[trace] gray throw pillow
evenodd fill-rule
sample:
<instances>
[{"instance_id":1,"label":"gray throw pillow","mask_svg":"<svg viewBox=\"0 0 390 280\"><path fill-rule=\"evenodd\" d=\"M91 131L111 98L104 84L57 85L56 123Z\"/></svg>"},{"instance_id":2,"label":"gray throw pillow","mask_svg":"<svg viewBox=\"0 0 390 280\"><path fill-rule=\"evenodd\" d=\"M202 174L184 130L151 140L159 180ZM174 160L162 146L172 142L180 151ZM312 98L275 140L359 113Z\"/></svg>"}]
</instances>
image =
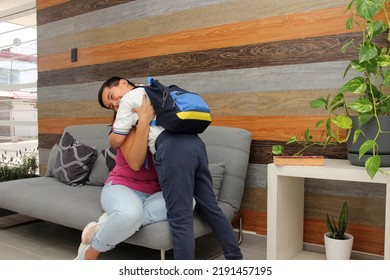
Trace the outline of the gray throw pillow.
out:
<instances>
[{"instance_id":1,"label":"gray throw pillow","mask_svg":"<svg viewBox=\"0 0 390 280\"><path fill-rule=\"evenodd\" d=\"M86 183L90 185L103 186L108 177L109 173L109 170L106 163L106 159L104 155L100 153L95 162L89 175L88 182Z\"/></svg>"},{"instance_id":2,"label":"gray throw pillow","mask_svg":"<svg viewBox=\"0 0 390 280\"><path fill-rule=\"evenodd\" d=\"M47 166L47 168L45 176L49 177L53 177L54 176L53 172L56 161L57 156L59 147L57 143L56 143L51 150L50 154L49 155Z\"/></svg>"},{"instance_id":3,"label":"gray throw pillow","mask_svg":"<svg viewBox=\"0 0 390 280\"><path fill-rule=\"evenodd\" d=\"M80 186L85 184L87 180L92 167L97 157L97 150L93 148L78 142L76 139L67 132L65 132L62 137L59 144L59 148L56 161L53 172L55 178L64 183L74 186Z\"/></svg>"},{"instance_id":4,"label":"gray throw pillow","mask_svg":"<svg viewBox=\"0 0 390 280\"><path fill-rule=\"evenodd\" d=\"M222 184L223 178L224 176L225 162L220 162L216 163L209 163L209 169L212 177L213 185L213 191L215 195L217 200L218 200L219 195Z\"/></svg>"}]
</instances>

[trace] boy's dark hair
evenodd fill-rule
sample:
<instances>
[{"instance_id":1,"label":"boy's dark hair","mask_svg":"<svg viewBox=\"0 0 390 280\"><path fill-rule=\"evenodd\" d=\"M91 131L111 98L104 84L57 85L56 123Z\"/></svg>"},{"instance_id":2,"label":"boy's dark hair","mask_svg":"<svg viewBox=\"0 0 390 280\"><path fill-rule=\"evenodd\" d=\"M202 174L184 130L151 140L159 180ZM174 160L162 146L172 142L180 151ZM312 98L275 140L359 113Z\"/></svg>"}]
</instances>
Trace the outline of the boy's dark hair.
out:
<instances>
[{"instance_id":1,"label":"boy's dark hair","mask_svg":"<svg viewBox=\"0 0 390 280\"><path fill-rule=\"evenodd\" d=\"M125 79L129 84L135 88L136 87L135 84L125 78L117 76L114 76L108 79L104 82L99 90L98 95L98 101L101 107L108 109L110 109L104 105L102 98L102 94L104 89L106 88L110 88L116 86L118 86L121 79Z\"/></svg>"}]
</instances>

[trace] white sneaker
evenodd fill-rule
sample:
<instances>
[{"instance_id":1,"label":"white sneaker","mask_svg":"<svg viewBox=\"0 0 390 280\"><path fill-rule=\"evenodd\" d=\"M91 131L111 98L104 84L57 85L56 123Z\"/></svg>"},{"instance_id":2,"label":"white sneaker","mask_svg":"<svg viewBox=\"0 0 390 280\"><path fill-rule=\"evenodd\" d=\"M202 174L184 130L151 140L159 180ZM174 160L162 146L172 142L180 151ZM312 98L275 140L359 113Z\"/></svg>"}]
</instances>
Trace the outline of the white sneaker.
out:
<instances>
[{"instance_id":1,"label":"white sneaker","mask_svg":"<svg viewBox=\"0 0 390 280\"><path fill-rule=\"evenodd\" d=\"M98 222L90 222L83 230L81 237L81 243L85 245L90 244L100 228L102 224L107 218L108 217L107 213L105 213L99 217Z\"/></svg>"},{"instance_id":2,"label":"white sneaker","mask_svg":"<svg viewBox=\"0 0 390 280\"><path fill-rule=\"evenodd\" d=\"M85 245L81 243L78 249L78 254L76 258L73 260L85 260L85 254L87 251L91 246L91 244Z\"/></svg>"}]
</instances>

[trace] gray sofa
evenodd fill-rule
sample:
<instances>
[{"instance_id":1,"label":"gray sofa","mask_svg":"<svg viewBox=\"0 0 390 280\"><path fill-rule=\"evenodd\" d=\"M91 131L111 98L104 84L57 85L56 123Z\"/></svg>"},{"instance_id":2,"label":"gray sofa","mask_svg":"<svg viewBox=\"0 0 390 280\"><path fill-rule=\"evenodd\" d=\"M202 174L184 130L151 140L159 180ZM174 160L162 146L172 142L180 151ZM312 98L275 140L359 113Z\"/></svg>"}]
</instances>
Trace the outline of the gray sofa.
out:
<instances>
[{"instance_id":1,"label":"gray sofa","mask_svg":"<svg viewBox=\"0 0 390 280\"><path fill-rule=\"evenodd\" d=\"M88 183L80 187L73 187L63 183L53 177L49 169L46 176L5 182L0 183L0 208L5 208L29 216L81 230L91 221L96 221L103 212L100 202L101 185L92 185ZM243 194L250 150L251 136L249 132L243 129L212 126L200 135L206 145L210 164L215 163L224 163L224 172L220 178L222 183L219 193L218 202L226 216L231 220L235 219L239 212ZM172 242L168 222L164 221L143 227L131 237L124 242L161 251L161 259L165 259L165 251L172 249ZM107 125L99 124L97 125L85 125L69 126L65 130L81 143L94 147L100 150L107 148L107 138L109 130ZM196 238L212 232L210 228L195 215L194 220L194 230ZM48 169L52 168L53 162L53 155L57 154L54 148L49 158ZM103 171L99 174L106 176Z\"/></svg>"}]
</instances>

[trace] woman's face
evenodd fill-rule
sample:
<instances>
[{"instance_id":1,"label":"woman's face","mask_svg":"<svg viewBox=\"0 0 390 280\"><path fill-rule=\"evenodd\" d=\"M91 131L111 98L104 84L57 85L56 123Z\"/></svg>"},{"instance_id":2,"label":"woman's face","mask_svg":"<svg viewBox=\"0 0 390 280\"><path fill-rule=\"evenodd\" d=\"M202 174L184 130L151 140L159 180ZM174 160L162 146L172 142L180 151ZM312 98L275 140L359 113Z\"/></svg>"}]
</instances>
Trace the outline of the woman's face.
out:
<instances>
[{"instance_id":1,"label":"woman's face","mask_svg":"<svg viewBox=\"0 0 390 280\"><path fill-rule=\"evenodd\" d=\"M128 84L126 80L125 81L124 79L119 81L119 85L118 86L114 86L110 88L107 87L103 89L102 96L102 100L105 106L110 109L117 111L119 106L119 103L122 97L133 88Z\"/></svg>"}]
</instances>

